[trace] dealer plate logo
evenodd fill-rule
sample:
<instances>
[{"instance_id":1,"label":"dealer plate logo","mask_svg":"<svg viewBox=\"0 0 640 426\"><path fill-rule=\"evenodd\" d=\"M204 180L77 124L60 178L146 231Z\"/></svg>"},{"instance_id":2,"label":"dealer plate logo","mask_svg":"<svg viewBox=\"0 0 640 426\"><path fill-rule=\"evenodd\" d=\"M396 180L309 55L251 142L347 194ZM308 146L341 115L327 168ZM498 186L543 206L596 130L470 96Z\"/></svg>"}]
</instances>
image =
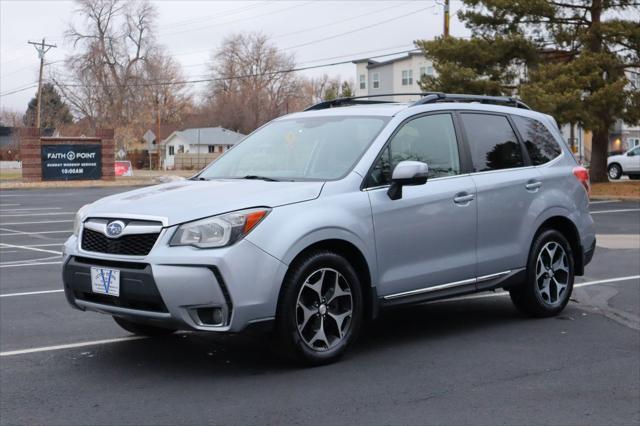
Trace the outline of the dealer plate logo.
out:
<instances>
[{"instance_id":1,"label":"dealer plate logo","mask_svg":"<svg viewBox=\"0 0 640 426\"><path fill-rule=\"evenodd\" d=\"M125 227L126 226L124 222L117 220L111 222L107 224L106 229L106 235L111 238L116 238L121 235Z\"/></svg>"}]
</instances>

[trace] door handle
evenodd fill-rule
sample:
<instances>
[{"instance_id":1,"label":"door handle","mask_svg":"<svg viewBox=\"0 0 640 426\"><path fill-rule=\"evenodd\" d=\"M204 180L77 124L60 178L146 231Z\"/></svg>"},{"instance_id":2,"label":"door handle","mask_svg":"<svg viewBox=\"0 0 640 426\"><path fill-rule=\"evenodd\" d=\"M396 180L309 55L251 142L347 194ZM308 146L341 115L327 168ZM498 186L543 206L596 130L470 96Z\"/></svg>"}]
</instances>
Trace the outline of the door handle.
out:
<instances>
[{"instance_id":1,"label":"door handle","mask_svg":"<svg viewBox=\"0 0 640 426\"><path fill-rule=\"evenodd\" d=\"M476 197L472 194L464 193L459 193L461 194L457 194L454 198L454 203L463 205L468 203L474 199Z\"/></svg>"},{"instance_id":2,"label":"door handle","mask_svg":"<svg viewBox=\"0 0 640 426\"><path fill-rule=\"evenodd\" d=\"M538 190L542 185L542 183L541 181L533 180L531 181L529 181L525 186L525 187L528 191L532 191L534 192Z\"/></svg>"}]
</instances>

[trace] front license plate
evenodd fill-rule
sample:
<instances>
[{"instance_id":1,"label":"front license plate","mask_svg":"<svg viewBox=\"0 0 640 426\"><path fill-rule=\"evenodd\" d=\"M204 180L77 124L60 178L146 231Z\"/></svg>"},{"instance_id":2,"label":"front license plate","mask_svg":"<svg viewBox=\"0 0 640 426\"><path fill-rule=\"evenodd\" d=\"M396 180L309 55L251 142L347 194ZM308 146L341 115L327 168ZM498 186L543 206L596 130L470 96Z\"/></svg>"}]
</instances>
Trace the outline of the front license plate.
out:
<instances>
[{"instance_id":1,"label":"front license plate","mask_svg":"<svg viewBox=\"0 0 640 426\"><path fill-rule=\"evenodd\" d=\"M120 293L120 271L118 270L105 268L91 267L91 275L92 291L95 293L105 294L118 297Z\"/></svg>"}]
</instances>

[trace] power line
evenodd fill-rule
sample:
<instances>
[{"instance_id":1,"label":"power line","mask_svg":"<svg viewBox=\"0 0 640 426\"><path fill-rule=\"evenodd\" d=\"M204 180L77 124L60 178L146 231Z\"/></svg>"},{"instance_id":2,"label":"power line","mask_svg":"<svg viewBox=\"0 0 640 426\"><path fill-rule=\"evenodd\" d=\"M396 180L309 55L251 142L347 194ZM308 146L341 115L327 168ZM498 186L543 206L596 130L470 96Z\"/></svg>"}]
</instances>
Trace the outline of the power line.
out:
<instances>
[{"instance_id":1,"label":"power line","mask_svg":"<svg viewBox=\"0 0 640 426\"><path fill-rule=\"evenodd\" d=\"M417 49L412 49L408 50L400 51L373 56L367 58L353 59L317 65L300 67L283 70L278 70L265 73L256 73L224 77L219 77L174 81L155 82L149 81L144 83L128 84L123 86L109 85L90 85L74 83L55 83L61 87L82 87L89 88L112 87L141 87L164 86L193 84L220 81L227 81L247 78L291 73L313 69L347 64L364 59L373 59L377 58L408 53L417 51Z\"/></svg>"},{"instance_id":2,"label":"power line","mask_svg":"<svg viewBox=\"0 0 640 426\"><path fill-rule=\"evenodd\" d=\"M29 86L15 89L13 89L11 91L0 94L0 97L3 97L22 92L29 90L38 86L37 82L33 82Z\"/></svg>"},{"instance_id":3,"label":"power line","mask_svg":"<svg viewBox=\"0 0 640 426\"><path fill-rule=\"evenodd\" d=\"M310 45L337 38L346 35L368 29L400 19L414 14L423 11L433 8L435 6L431 6L412 11L412 12L401 15L381 21L362 27L352 30L316 40L299 44L293 46L285 47L284 50L293 49Z\"/></svg>"},{"instance_id":4,"label":"power line","mask_svg":"<svg viewBox=\"0 0 640 426\"><path fill-rule=\"evenodd\" d=\"M391 9L396 9L400 7L414 2L410 0L404 2L399 5L395 4L389 7L386 7L365 13L357 15L344 19L308 28L288 33L277 35L269 38L274 39L282 38L307 32L326 27L335 25L368 16L382 12Z\"/></svg>"},{"instance_id":5,"label":"power line","mask_svg":"<svg viewBox=\"0 0 640 426\"><path fill-rule=\"evenodd\" d=\"M310 0L303 3L279 9L269 12L264 13L260 15L241 18L216 24L216 26L221 26L243 21L261 18L285 11L288 11L314 2L318 0ZM170 36L180 34L200 31L211 28L212 26L210 23L209 25L201 27L194 28L173 32L162 34L164 36Z\"/></svg>"}]
</instances>

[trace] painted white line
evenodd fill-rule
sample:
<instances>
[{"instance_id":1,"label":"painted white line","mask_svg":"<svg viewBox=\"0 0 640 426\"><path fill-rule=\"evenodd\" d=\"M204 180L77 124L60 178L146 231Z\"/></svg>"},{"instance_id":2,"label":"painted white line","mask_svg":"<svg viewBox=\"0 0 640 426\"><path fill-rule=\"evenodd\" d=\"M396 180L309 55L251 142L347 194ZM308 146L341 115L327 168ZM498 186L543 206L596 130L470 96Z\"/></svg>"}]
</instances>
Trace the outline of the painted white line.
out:
<instances>
[{"instance_id":1,"label":"painted white line","mask_svg":"<svg viewBox=\"0 0 640 426\"><path fill-rule=\"evenodd\" d=\"M0 222L1 225L5 226L18 225L37 224L41 224L62 223L72 223L75 221L73 220L57 220L55 221L42 221L22 222L18 222L8 223Z\"/></svg>"},{"instance_id":2,"label":"painted white line","mask_svg":"<svg viewBox=\"0 0 640 426\"><path fill-rule=\"evenodd\" d=\"M74 215L77 213L75 212L59 212L37 213L33 213L23 212L25 213L13 214L0 214L0 218L13 217L24 217L43 216L47 216L58 215L56 216L65 215Z\"/></svg>"},{"instance_id":3,"label":"painted white line","mask_svg":"<svg viewBox=\"0 0 640 426\"><path fill-rule=\"evenodd\" d=\"M36 291L30 292L12 293L4 294L0 294L0 298L11 297L23 296L34 295L46 294L55 293L59 293L65 291L62 289L57 289L55 290Z\"/></svg>"},{"instance_id":4,"label":"painted white line","mask_svg":"<svg viewBox=\"0 0 640 426\"><path fill-rule=\"evenodd\" d=\"M630 212L640 211L640 209L620 209L616 210L609 210L593 211L589 212L593 215L594 214L615 213Z\"/></svg>"},{"instance_id":5,"label":"painted white line","mask_svg":"<svg viewBox=\"0 0 640 426\"><path fill-rule=\"evenodd\" d=\"M41 210L60 210L63 208L61 207L41 207L43 208L38 207L28 208L24 207L26 208L5 209L0 209L0 212L12 212L29 211L34 210L32 211ZM7 205L0 205L0 207L9 206ZM14 204L15 206L19 206L19 204Z\"/></svg>"},{"instance_id":6,"label":"painted white line","mask_svg":"<svg viewBox=\"0 0 640 426\"><path fill-rule=\"evenodd\" d=\"M0 352L0 357L16 355L20 355L39 352L43 352L67 349L79 348L89 346L94 346L115 343L147 339L147 336L128 336L130 337L125 337L109 339L90 341L59 345L42 347L19 350Z\"/></svg>"},{"instance_id":7,"label":"painted white line","mask_svg":"<svg viewBox=\"0 0 640 426\"><path fill-rule=\"evenodd\" d=\"M33 348L19 350L0 352L0 356L9 356L68 349L91 346L101 345L146 339L149 337L143 336L131 336L127 337L100 340L58 345ZM640 279L640 275L629 276L591 281L575 284L574 287L585 287L600 284L602 284ZM466 296L454 299L433 301L429 303L439 303L458 300L464 300L508 295L508 292L500 292L496 293L483 294L472 296ZM0 295L0 297L9 297L36 294L41 294L59 292L63 290L51 290L49 291L18 293Z\"/></svg>"},{"instance_id":8,"label":"painted white line","mask_svg":"<svg viewBox=\"0 0 640 426\"><path fill-rule=\"evenodd\" d=\"M42 244L24 245L20 247L47 247L58 246L62 246L65 244L62 242L58 243Z\"/></svg>"},{"instance_id":9,"label":"painted white line","mask_svg":"<svg viewBox=\"0 0 640 426\"><path fill-rule=\"evenodd\" d=\"M62 252L58 251L49 250L33 247L19 245L15 245L3 243L0 243L0 247L15 248L34 251L48 253L62 255Z\"/></svg>"},{"instance_id":10,"label":"painted white line","mask_svg":"<svg viewBox=\"0 0 640 426\"><path fill-rule=\"evenodd\" d=\"M599 204L614 203L621 202L621 200L598 200L596 201L592 201L588 203L591 205Z\"/></svg>"},{"instance_id":11,"label":"painted white line","mask_svg":"<svg viewBox=\"0 0 640 426\"><path fill-rule=\"evenodd\" d=\"M1 229L6 231L10 231L12 233L4 233L0 234L0 236L7 236L32 235L51 234L58 233L66 233L71 234L73 231L73 229L56 231L45 231L35 232L17 231L5 229Z\"/></svg>"},{"instance_id":12,"label":"painted white line","mask_svg":"<svg viewBox=\"0 0 640 426\"><path fill-rule=\"evenodd\" d=\"M0 265L0 268L4 268L17 267L27 266L32 267L30 266L49 265L59 264L63 263L60 261L56 261L58 262L48 262L28 263L16 264L4 265Z\"/></svg>"},{"instance_id":13,"label":"painted white line","mask_svg":"<svg viewBox=\"0 0 640 426\"><path fill-rule=\"evenodd\" d=\"M0 204L0 207L10 207L19 206L22 204Z\"/></svg>"},{"instance_id":14,"label":"painted white line","mask_svg":"<svg viewBox=\"0 0 640 426\"><path fill-rule=\"evenodd\" d=\"M629 281L637 279L640 279L640 275L635 275L633 276L629 276L614 278L590 281L579 283L574 283L574 288L588 287L590 286L611 283L616 282ZM506 291L495 292L487 293L465 296L449 299L443 299L430 302L425 302L429 304L434 303L443 303L452 301L480 299L484 298L500 296L507 296L510 294Z\"/></svg>"},{"instance_id":15,"label":"painted white line","mask_svg":"<svg viewBox=\"0 0 640 426\"><path fill-rule=\"evenodd\" d=\"M9 261L0 263L0 267L4 266L21 265L27 265L35 263L41 263L45 261L51 261L54 259L58 259L60 258L59 254L54 256L50 256L42 258L32 259Z\"/></svg>"}]
</instances>

